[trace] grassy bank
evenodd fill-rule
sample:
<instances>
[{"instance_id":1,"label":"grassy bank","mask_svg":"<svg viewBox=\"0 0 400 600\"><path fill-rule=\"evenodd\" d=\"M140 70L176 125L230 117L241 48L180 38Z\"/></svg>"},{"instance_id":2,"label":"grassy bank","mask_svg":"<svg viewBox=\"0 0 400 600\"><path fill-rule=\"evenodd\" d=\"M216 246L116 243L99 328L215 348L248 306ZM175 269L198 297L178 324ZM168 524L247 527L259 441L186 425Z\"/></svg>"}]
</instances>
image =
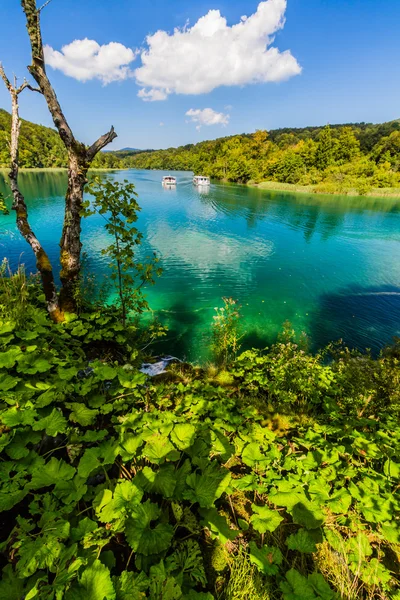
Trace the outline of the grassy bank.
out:
<instances>
[{"instance_id":1,"label":"grassy bank","mask_svg":"<svg viewBox=\"0 0 400 600\"><path fill-rule=\"evenodd\" d=\"M400 200L400 188L373 188L365 193L362 194L354 188L333 190L327 186L319 185L310 185L304 186L296 184L282 183L274 181L263 181L265 182L258 183L248 182L248 186L266 190L310 194L325 194L342 196L357 197L395 198Z\"/></svg>"}]
</instances>

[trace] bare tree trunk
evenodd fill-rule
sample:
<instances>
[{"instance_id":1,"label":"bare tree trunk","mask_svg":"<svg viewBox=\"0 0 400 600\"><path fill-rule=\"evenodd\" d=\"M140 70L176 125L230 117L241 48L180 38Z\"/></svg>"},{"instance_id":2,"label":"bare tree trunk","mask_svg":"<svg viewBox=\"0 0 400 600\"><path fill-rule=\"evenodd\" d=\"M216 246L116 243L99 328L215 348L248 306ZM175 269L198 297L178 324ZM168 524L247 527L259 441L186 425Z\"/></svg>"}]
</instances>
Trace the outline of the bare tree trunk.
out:
<instances>
[{"instance_id":1,"label":"bare tree trunk","mask_svg":"<svg viewBox=\"0 0 400 600\"><path fill-rule=\"evenodd\" d=\"M81 245L80 237L81 231L81 215L84 187L87 182L86 174L97 153L117 137L113 127L109 132L99 138L93 145L88 148L80 142L76 140L63 113L55 92L48 78L46 71L40 23L40 15L41 9L37 9L36 0L21 0L23 10L26 16L28 34L31 43L32 61L28 68L45 98L55 125L68 152L68 186L66 196L64 222L60 244L61 250L60 256L61 268L60 277L62 285L60 296L60 307L63 312L75 312L76 308L75 292L79 277Z\"/></svg>"},{"instance_id":2,"label":"bare tree trunk","mask_svg":"<svg viewBox=\"0 0 400 600\"><path fill-rule=\"evenodd\" d=\"M16 220L17 226L21 234L31 247L36 257L36 265L41 277L43 289L45 295L48 311L53 321L60 322L64 320L63 315L59 308L56 286L55 286L52 268L49 258L30 226L28 220L28 212L24 197L20 191L18 183L19 165L19 137L21 124L19 114L18 96L25 88L30 87L25 81L18 89L15 82L13 86L8 79L1 64L0 66L0 75L10 93L12 106L11 141L10 149L11 159L11 168L9 173L10 185L13 196L13 202L12 209L16 211Z\"/></svg>"}]
</instances>

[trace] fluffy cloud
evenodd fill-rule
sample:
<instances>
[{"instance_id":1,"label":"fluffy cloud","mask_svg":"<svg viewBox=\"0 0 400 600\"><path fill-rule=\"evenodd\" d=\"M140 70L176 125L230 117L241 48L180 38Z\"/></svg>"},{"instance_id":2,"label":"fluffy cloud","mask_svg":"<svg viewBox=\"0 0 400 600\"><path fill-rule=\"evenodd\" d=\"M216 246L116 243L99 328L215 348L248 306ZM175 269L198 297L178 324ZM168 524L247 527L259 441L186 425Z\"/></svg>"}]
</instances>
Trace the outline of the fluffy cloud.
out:
<instances>
[{"instance_id":1,"label":"fluffy cloud","mask_svg":"<svg viewBox=\"0 0 400 600\"><path fill-rule=\"evenodd\" d=\"M62 47L61 52L56 50L49 46L45 46L45 57L46 63L52 67L61 71L66 75L83 82L94 79L99 79L105 85L114 81L121 81L133 75L128 65L136 58L137 53L130 49L119 43L113 42L101 46L96 41L87 39L76 40L69 44ZM149 93L156 94L156 92L150 91ZM161 97L157 99L165 99Z\"/></svg>"},{"instance_id":2,"label":"fluffy cloud","mask_svg":"<svg viewBox=\"0 0 400 600\"><path fill-rule=\"evenodd\" d=\"M239 23L229 26L219 10L211 10L191 27L177 28L172 35L160 30L146 38L148 48L141 52L142 66L136 69L134 73L138 85L143 86L138 95L145 100L163 100L170 94L198 94L207 93L220 86L241 86L247 84L282 81L300 73L301 67L289 50L282 52L273 46L274 34L284 26L287 0L267 0L259 3L255 13L248 17L242 17Z\"/></svg>"},{"instance_id":3,"label":"fluffy cloud","mask_svg":"<svg viewBox=\"0 0 400 600\"><path fill-rule=\"evenodd\" d=\"M158 101L166 100L168 95L168 92L158 89L151 89L148 91L144 90L146 89L141 89L138 93L138 97L147 102Z\"/></svg>"},{"instance_id":4,"label":"fluffy cloud","mask_svg":"<svg viewBox=\"0 0 400 600\"><path fill-rule=\"evenodd\" d=\"M228 114L217 112L210 108L206 108L204 109L191 109L186 112L186 116L190 117L191 121L198 124L197 125L196 129L200 130L203 125L207 126L216 125L228 125L230 117Z\"/></svg>"}]
</instances>

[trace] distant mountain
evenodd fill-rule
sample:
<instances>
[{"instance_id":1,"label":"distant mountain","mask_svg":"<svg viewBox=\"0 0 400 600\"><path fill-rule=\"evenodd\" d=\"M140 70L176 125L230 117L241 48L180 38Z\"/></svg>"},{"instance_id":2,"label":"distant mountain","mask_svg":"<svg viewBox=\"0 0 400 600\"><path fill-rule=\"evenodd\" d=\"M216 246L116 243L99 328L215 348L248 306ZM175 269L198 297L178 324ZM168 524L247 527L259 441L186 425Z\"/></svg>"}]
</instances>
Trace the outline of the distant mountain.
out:
<instances>
[{"instance_id":1,"label":"distant mountain","mask_svg":"<svg viewBox=\"0 0 400 600\"><path fill-rule=\"evenodd\" d=\"M144 150L130 147L126 147L118 150L110 149L104 149L103 152L142 152L146 150Z\"/></svg>"}]
</instances>

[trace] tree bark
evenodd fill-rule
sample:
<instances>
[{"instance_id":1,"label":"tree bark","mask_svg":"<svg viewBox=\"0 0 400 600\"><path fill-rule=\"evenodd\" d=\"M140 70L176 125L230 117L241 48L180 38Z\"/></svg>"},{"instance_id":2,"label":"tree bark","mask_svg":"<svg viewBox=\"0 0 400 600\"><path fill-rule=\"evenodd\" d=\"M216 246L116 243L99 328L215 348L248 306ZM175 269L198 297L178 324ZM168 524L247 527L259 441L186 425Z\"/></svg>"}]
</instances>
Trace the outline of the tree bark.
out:
<instances>
[{"instance_id":1,"label":"tree bark","mask_svg":"<svg viewBox=\"0 0 400 600\"><path fill-rule=\"evenodd\" d=\"M37 8L36 0L21 0L26 19L28 33L31 45L32 61L28 69L44 96L58 132L68 152L68 184L65 202L65 209L63 229L60 244L61 279L60 306L61 310L67 312L76 312L76 300L75 293L79 279L81 246L81 215L84 187L87 182L87 172L96 154L117 137L113 127L88 148L76 139L64 115L54 90L47 76L44 55L40 23L40 15L41 9Z\"/></svg>"},{"instance_id":2,"label":"tree bark","mask_svg":"<svg viewBox=\"0 0 400 600\"><path fill-rule=\"evenodd\" d=\"M19 114L18 96L25 88L30 87L26 81L21 86L17 88L16 84L12 85L8 79L1 64L0 66L0 74L10 94L12 106L11 139L10 151L11 157L11 168L9 173L10 185L13 196L13 202L12 209L16 211L16 221L18 229L23 237L31 247L36 257L36 265L41 277L43 290L45 295L48 311L53 321L60 322L64 320L63 315L59 308L58 298L51 264L47 254L29 225L27 208L24 197L21 192L18 185L19 163L19 137L21 124Z\"/></svg>"}]
</instances>

